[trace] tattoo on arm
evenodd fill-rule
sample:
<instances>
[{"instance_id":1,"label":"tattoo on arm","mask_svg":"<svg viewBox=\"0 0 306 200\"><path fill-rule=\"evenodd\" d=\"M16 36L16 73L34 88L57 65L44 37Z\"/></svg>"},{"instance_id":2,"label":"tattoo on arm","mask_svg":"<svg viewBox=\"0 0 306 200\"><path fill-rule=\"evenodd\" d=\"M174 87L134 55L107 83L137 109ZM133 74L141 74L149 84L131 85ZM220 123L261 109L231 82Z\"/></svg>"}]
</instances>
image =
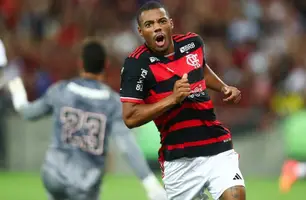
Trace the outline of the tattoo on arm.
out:
<instances>
[{"instance_id":1,"label":"tattoo on arm","mask_svg":"<svg viewBox=\"0 0 306 200\"><path fill-rule=\"evenodd\" d=\"M240 188L238 187L232 187L231 190L231 194L234 200L235 199L240 199Z\"/></svg>"}]
</instances>

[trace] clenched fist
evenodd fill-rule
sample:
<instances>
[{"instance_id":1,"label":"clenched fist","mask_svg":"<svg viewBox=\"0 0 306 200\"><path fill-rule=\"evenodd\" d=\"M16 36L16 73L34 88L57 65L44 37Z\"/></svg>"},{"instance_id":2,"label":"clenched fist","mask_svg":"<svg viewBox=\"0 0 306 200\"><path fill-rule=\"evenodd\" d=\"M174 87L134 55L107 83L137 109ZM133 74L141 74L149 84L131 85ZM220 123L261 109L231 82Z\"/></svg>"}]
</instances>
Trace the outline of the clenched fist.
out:
<instances>
[{"instance_id":1,"label":"clenched fist","mask_svg":"<svg viewBox=\"0 0 306 200\"><path fill-rule=\"evenodd\" d=\"M186 97L190 95L191 92L190 85L188 82L188 75L186 74L184 74L180 80L176 81L176 83L175 83L172 95L175 100L176 103L181 103Z\"/></svg>"}]
</instances>

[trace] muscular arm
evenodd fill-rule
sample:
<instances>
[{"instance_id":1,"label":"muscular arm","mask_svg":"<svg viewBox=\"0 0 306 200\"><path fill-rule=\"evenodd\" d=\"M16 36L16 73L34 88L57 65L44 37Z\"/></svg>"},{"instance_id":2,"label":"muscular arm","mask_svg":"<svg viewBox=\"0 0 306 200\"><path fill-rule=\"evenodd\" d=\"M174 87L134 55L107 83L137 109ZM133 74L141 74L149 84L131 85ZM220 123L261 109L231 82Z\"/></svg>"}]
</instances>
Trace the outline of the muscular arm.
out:
<instances>
[{"instance_id":1,"label":"muscular arm","mask_svg":"<svg viewBox=\"0 0 306 200\"><path fill-rule=\"evenodd\" d=\"M223 87L227 86L212 70L206 63L206 66L204 68L204 78L206 82L206 84L208 88L213 90L217 92L221 92Z\"/></svg>"},{"instance_id":2,"label":"muscular arm","mask_svg":"<svg viewBox=\"0 0 306 200\"><path fill-rule=\"evenodd\" d=\"M222 88L226 87L227 86L213 71L209 66L207 63L206 59L205 46L205 45L202 38L199 35L196 40L199 42L203 49L203 61L204 77L206 84L207 88L211 89L217 92L222 92Z\"/></svg>"},{"instance_id":3,"label":"muscular arm","mask_svg":"<svg viewBox=\"0 0 306 200\"><path fill-rule=\"evenodd\" d=\"M165 98L158 102L153 104L147 104L127 103L123 103L123 117L124 121L127 126L127 127L132 128L140 126L156 118L171 108L176 104L175 100L171 95L166 98Z\"/></svg>"},{"instance_id":4,"label":"muscular arm","mask_svg":"<svg viewBox=\"0 0 306 200\"><path fill-rule=\"evenodd\" d=\"M141 59L127 58L124 65L121 76L121 89L120 91L121 95L121 99L123 103L123 118L125 123L127 127L132 128L140 126L154 119L162 114L175 105L175 100L171 95L156 103L152 104L144 104L144 100L149 91L150 86L152 83L152 75L150 74L150 70L147 63Z\"/></svg>"},{"instance_id":5,"label":"muscular arm","mask_svg":"<svg viewBox=\"0 0 306 200\"><path fill-rule=\"evenodd\" d=\"M182 102L190 93L190 86L187 79L188 75L186 74L183 75L182 79L178 80L174 85L173 93L167 97L154 104L143 104L145 98L149 92L149 89L154 81L150 77L150 70L145 64L138 60L132 59L127 59L125 63L125 67L121 76L121 99L123 103L123 118L126 125L130 128L138 127L156 118L171 108L176 104Z\"/></svg>"}]
</instances>

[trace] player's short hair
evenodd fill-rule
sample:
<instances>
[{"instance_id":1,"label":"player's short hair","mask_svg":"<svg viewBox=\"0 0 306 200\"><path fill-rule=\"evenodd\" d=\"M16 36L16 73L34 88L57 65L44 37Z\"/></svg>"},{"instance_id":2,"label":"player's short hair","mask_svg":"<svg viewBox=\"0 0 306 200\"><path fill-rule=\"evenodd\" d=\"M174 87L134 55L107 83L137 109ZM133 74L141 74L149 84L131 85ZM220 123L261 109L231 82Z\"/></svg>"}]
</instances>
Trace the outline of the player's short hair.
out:
<instances>
[{"instance_id":1,"label":"player's short hair","mask_svg":"<svg viewBox=\"0 0 306 200\"><path fill-rule=\"evenodd\" d=\"M87 72L95 74L101 73L104 70L106 61L106 51L104 46L99 40L93 39L86 39L83 44L82 51L82 55L81 53L82 58L84 71Z\"/></svg>"},{"instance_id":2,"label":"player's short hair","mask_svg":"<svg viewBox=\"0 0 306 200\"><path fill-rule=\"evenodd\" d=\"M145 11L156 9L160 9L161 8L165 9L167 15L169 16L169 13L165 6L159 2L155 1L150 1L141 6L137 12L136 18L137 16L137 22L140 27L140 18L141 14Z\"/></svg>"}]
</instances>

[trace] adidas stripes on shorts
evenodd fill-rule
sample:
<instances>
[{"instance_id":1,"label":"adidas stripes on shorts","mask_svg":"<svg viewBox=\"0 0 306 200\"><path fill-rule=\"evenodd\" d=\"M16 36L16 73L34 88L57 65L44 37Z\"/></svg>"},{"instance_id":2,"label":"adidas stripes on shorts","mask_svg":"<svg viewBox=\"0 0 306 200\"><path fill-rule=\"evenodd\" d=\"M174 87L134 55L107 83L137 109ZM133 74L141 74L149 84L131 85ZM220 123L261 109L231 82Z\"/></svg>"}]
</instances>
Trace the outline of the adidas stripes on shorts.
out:
<instances>
[{"instance_id":1,"label":"adidas stripes on shorts","mask_svg":"<svg viewBox=\"0 0 306 200\"><path fill-rule=\"evenodd\" d=\"M203 195L204 190L208 189L214 200L218 200L225 190L234 186L245 186L244 180L239 167L239 155L234 150L230 150L213 156L192 158L183 158L172 161L164 161L164 175L163 180L168 197L169 200L181 200L206 199Z\"/></svg>"}]
</instances>

